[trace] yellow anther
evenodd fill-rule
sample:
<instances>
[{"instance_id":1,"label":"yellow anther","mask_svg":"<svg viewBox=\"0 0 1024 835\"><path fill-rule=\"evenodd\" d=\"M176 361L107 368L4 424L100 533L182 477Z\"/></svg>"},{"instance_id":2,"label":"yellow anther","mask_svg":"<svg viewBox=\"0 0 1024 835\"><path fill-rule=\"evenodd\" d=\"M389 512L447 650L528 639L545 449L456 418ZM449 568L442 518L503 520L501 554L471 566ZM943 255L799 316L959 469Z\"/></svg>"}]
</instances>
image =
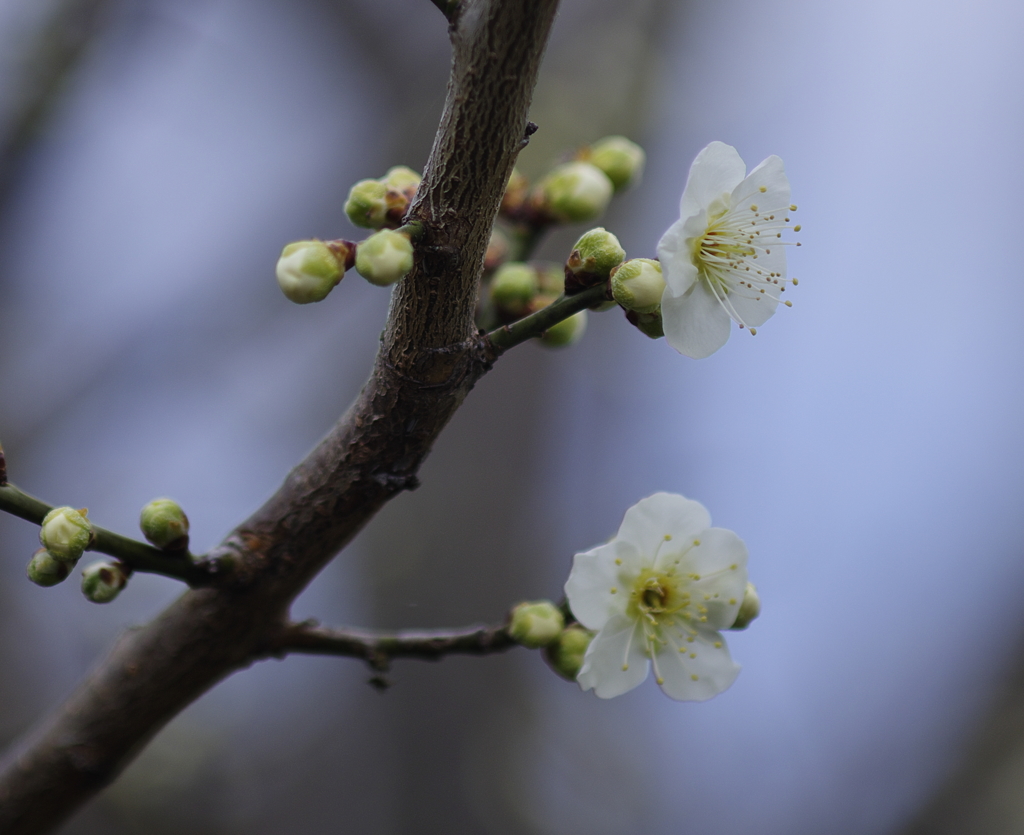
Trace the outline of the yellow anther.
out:
<instances>
[{"instance_id":1,"label":"yellow anther","mask_svg":"<svg viewBox=\"0 0 1024 835\"><path fill-rule=\"evenodd\" d=\"M695 659L697 657L695 653L690 653L689 656L691 659Z\"/></svg>"},{"instance_id":2,"label":"yellow anther","mask_svg":"<svg viewBox=\"0 0 1024 835\"><path fill-rule=\"evenodd\" d=\"M629 668L627 663L622 666L622 670L623 672L628 671Z\"/></svg>"},{"instance_id":3,"label":"yellow anther","mask_svg":"<svg viewBox=\"0 0 1024 835\"><path fill-rule=\"evenodd\" d=\"M664 679L660 677L658 677L657 679L656 677L656 682L659 686L660 685L664 684Z\"/></svg>"},{"instance_id":4,"label":"yellow anther","mask_svg":"<svg viewBox=\"0 0 1024 835\"><path fill-rule=\"evenodd\" d=\"M763 185L759 187L759 191L762 193L764 193L767 191L767 187Z\"/></svg>"},{"instance_id":5,"label":"yellow anther","mask_svg":"<svg viewBox=\"0 0 1024 835\"><path fill-rule=\"evenodd\" d=\"M714 646L717 650L722 648L722 642L718 641L714 642Z\"/></svg>"},{"instance_id":6,"label":"yellow anther","mask_svg":"<svg viewBox=\"0 0 1024 835\"><path fill-rule=\"evenodd\" d=\"M792 307L793 305L792 301L787 300L783 303L788 307Z\"/></svg>"},{"instance_id":7,"label":"yellow anther","mask_svg":"<svg viewBox=\"0 0 1024 835\"><path fill-rule=\"evenodd\" d=\"M622 561L620 558L616 558L614 562L615 562L616 565L622 565Z\"/></svg>"},{"instance_id":8,"label":"yellow anther","mask_svg":"<svg viewBox=\"0 0 1024 835\"><path fill-rule=\"evenodd\" d=\"M802 226L798 224L794 226L793 231L797 232L801 231Z\"/></svg>"},{"instance_id":9,"label":"yellow anther","mask_svg":"<svg viewBox=\"0 0 1024 835\"><path fill-rule=\"evenodd\" d=\"M798 285L798 283L799 283L797 278L792 278L792 282L794 286Z\"/></svg>"},{"instance_id":10,"label":"yellow anther","mask_svg":"<svg viewBox=\"0 0 1024 835\"><path fill-rule=\"evenodd\" d=\"M792 211L796 211L797 210L797 206L795 204L791 204L789 208L791 212Z\"/></svg>"},{"instance_id":11,"label":"yellow anther","mask_svg":"<svg viewBox=\"0 0 1024 835\"><path fill-rule=\"evenodd\" d=\"M617 593L617 589L616 587L612 587L610 590L611 595L612 594L616 594Z\"/></svg>"},{"instance_id":12,"label":"yellow anther","mask_svg":"<svg viewBox=\"0 0 1024 835\"><path fill-rule=\"evenodd\" d=\"M672 537L672 535L670 534L665 534L664 536L664 540L667 541L671 541Z\"/></svg>"},{"instance_id":13,"label":"yellow anther","mask_svg":"<svg viewBox=\"0 0 1024 835\"><path fill-rule=\"evenodd\" d=\"M735 605L737 602L738 601L734 598L730 598L729 603L731 605Z\"/></svg>"},{"instance_id":14,"label":"yellow anther","mask_svg":"<svg viewBox=\"0 0 1024 835\"><path fill-rule=\"evenodd\" d=\"M696 674L691 674L691 678L693 681L697 681L699 680L699 676Z\"/></svg>"}]
</instances>

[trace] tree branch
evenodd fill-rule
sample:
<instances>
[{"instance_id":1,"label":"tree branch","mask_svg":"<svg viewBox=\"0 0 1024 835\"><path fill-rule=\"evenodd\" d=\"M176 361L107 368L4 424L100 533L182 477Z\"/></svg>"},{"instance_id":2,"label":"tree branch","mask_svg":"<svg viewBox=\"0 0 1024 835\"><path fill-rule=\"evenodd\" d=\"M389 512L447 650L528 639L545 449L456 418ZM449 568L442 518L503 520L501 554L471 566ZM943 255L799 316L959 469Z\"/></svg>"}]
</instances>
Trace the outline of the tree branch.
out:
<instances>
[{"instance_id":1,"label":"tree branch","mask_svg":"<svg viewBox=\"0 0 1024 835\"><path fill-rule=\"evenodd\" d=\"M280 657L294 653L351 657L365 660L378 670L386 670L391 659L401 657L437 660L449 654L487 655L505 651L516 644L507 632L507 624L495 625L475 625L459 629L380 631L351 628L333 629L322 627L313 621L288 625L277 637L274 644L266 651L268 656Z\"/></svg>"},{"instance_id":2,"label":"tree branch","mask_svg":"<svg viewBox=\"0 0 1024 835\"><path fill-rule=\"evenodd\" d=\"M286 625L289 604L332 556L394 495L417 484L416 473L438 435L497 354L476 332L473 315L484 253L499 203L524 135L530 98L558 0L463 0L449 30L453 46L453 63L444 113L409 219L422 222L425 230L413 271L395 289L374 372L354 404L314 451L292 471L278 492L208 556L226 569L213 587L188 591L149 625L123 635L111 653L61 706L0 762L0 830L7 835L38 833L53 827L113 779L152 736L185 706L226 676L264 656Z\"/></svg>"},{"instance_id":3,"label":"tree branch","mask_svg":"<svg viewBox=\"0 0 1024 835\"><path fill-rule=\"evenodd\" d=\"M136 571L154 573L182 580L194 587L208 584L212 578L211 565L204 562L194 562L191 554L185 551L177 552L173 555L147 544L93 525L94 540L87 550L103 553L117 558ZM52 506L22 491L10 483L0 483L0 509L39 526Z\"/></svg>"}]
</instances>

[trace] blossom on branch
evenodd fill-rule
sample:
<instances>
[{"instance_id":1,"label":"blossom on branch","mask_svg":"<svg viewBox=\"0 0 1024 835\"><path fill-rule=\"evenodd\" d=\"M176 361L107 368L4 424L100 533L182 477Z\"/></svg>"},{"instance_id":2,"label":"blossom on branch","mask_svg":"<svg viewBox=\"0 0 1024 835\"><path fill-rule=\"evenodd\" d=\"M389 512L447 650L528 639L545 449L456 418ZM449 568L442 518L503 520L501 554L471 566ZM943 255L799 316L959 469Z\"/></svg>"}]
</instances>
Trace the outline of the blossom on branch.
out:
<instances>
[{"instance_id":1,"label":"blossom on branch","mask_svg":"<svg viewBox=\"0 0 1024 835\"><path fill-rule=\"evenodd\" d=\"M781 158L771 155L747 175L745 165L734 147L714 141L700 152L692 165L681 200L680 217L662 236L657 248L667 286L661 306L667 342L682 354L699 359L716 352L729 339L730 319L754 333L774 313L786 284L786 260L784 247L792 243L781 240L783 230L801 228L788 225L796 206L790 204L790 189Z\"/></svg>"},{"instance_id":2,"label":"blossom on branch","mask_svg":"<svg viewBox=\"0 0 1024 835\"><path fill-rule=\"evenodd\" d=\"M730 628L735 622L747 584L747 548L733 531L711 527L710 515L700 503L675 494L657 493L640 501L627 511L617 534L609 543L576 555L565 589L571 611L582 625L598 633L588 648L577 679L584 690L593 689L599 697L610 698L627 692L643 681L652 665L658 685L674 700L704 701L730 687L738 672L719 630Z\"/></svg>"}]
</instances>

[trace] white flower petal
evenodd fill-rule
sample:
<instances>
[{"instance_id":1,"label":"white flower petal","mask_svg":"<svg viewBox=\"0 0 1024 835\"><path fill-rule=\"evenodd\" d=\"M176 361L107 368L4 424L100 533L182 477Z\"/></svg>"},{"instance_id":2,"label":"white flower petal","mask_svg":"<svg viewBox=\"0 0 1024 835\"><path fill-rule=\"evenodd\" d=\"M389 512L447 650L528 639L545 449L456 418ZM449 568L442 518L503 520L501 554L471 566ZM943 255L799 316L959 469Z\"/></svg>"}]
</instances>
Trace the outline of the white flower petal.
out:
<instances>
[{"instance_id":1,"label":"white flower petal","mask_svg":"<svg viewBox=\"0 0 1024 835\"><path fill-rule=\"evenodd\" d=\"M686 243L687 238L692 234L688 228L692 223L692 218L688 221L682 218L671 225L659 241L657 249L658 257L661 264L664 278L672 295L681 295L687 291L698 278L699 273Z\"/></svg>"},{"instance_id":2,"label":"white flower petal","mask_svg":"<svg viewBox=\"0 0 1024 835\"><path fill-rule=\"evenodd\" d=\"M577 679L583 690L593 689L599 698L611 698L625 693L639 685L648 675L649 661L646 655L642 628L638 622L622 615L610 620L589 645L584 658L584 662Z\"/></svg>"},{"instance_id":3,"label":"white flower petal","mask_svg":"<svg viewBox=\"0 0 1024 835\"><path fill-rule=\"evenodd\" d=\"M684 296L663 295L662 314L665 337L669 345L682 354L695 359L710 356L728 341L732 319L703 281L697 281Z\"/></svg>"},{"instance_id":4,"label":"white flower petal","mask_svg":"<svg viewBox=\"0 0 1024 835\"><path fill-rule=\"evenodd\" d=\"M779 302L777 298L771 295L771 289L762 294L759 291L756 283L753 288L741 287L727 295L728 302L736 316L746 326L755 328L761 325L771 317L776 312Z\"/></svg>"},{"instance_id":5,"label":"white flower petal","mask_svg":"<svg viewBox=\"0 0 1024 835\"><path fill-rule=\"evenodd\" d=\"M744 178L746 169L743 161L734 147L715 140L707 146L698 154L691 167L680 205L680 217L684 220L707 208L714 200L731 193Z\"/></svg>"},{"instance_id":6,"label":"white flower petal","mask_svg":"<svg viewBox=\"0 0 1024 835\"><path fill-rule=\"evenodd\" d=\"M644 568L652 567L660 550L670 543L689 542L709 528L711 520L708 511L700 503L677 494L659 492L640 501L626 511L616 538L629 543L642 555ZM668 544L666 536L671 537Z\"/></svg>"},{"instance_id":7,"label":"white flower petal","mask_svg":"<svg viewBox=\"0 0 1024 835\"><path fill-rule=\"evenodd\" d=\"M700 545L692 547L686 554L680 566L685 572L697 575L701 579L692 582L691 591L704 597L702 604L707 610L707 629L726 629L733 625L742 602L748 577L747 568L748 553L745 543L732 531L720 528L709 528L699 535Z\"/></svg>"},{"instance_id":8,"label":"white flower petal","mask_svg":"<svg viewBox=\"0 0 1024 835\"><path fill-rule=\"evenodd\" d=\"M640 555L630 543L617 539L587 552L575 554L571 571L564 588L571 610L579 622L589 629L601 630L610 618L623 614L628 603L629 589L633 580L642 568Z\"/></svg>"},{"instance_id":9,"label":"white flower petal","mask_svg":"<svg viewBox=\"0 0 1024 835\"><path fill-rule=\"evenodd\" d=\"M767 212L787 211L791 202L790 187L781 158L771 155L751 171L749 175L738 184L732 192L734 205L744 205L751 204L758 205L760 210ZM766 189L763 193L761 187Z\"/></svg>"},{"instance_id":10,"label":"white flower petal","mask_svg":"<svg viewBox=\"0 0 1024 835\"><path fill-rule=\"evenodd\" d=\"M723 637L718 632L702 631L693 636L692 643L673 635L655 656L656 676L663 691L673 699L684 701L704 701L726 690L734 681L740 669L731 658Z\"/></svg>"}]
</instances>

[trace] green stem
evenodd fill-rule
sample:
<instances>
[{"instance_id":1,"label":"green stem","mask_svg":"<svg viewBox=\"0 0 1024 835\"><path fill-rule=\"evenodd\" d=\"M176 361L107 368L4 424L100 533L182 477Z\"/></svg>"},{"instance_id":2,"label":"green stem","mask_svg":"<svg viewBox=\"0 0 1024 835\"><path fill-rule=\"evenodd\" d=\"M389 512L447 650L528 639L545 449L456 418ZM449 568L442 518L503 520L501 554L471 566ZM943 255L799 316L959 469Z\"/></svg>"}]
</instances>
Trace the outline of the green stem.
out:
<instances>
[{"instance_id":1,"label":"green stem","mask_svg":"<svg viewBox=\"0 0 1024 835\"><path fill-rule=\"evenodd\" d=\"M542 335L545 331L562 321L583 310L607 300L607 285L601 284L584 290L574 295L561 297L547 307L516 322L499 328L487 334L487 338L499 354L531 338Z\"/></svg>"},{"instance_id":2,"label":"green stem","mask_svg":"<svg viewBox=\"0 0 1024 835\"><path fill-rule=\"evenodd\" d=\"M117 558L136 571L159 574L181 580L193 586L203 585L209 581L208 573L193 562L192 556L188 553L172 556L152 546L93 525L94 539L88 550L100 552ZM11 483L0 485L0 509L40 526L44 518L54 507L20 490Z\"/></svg>"}]
</instances>

